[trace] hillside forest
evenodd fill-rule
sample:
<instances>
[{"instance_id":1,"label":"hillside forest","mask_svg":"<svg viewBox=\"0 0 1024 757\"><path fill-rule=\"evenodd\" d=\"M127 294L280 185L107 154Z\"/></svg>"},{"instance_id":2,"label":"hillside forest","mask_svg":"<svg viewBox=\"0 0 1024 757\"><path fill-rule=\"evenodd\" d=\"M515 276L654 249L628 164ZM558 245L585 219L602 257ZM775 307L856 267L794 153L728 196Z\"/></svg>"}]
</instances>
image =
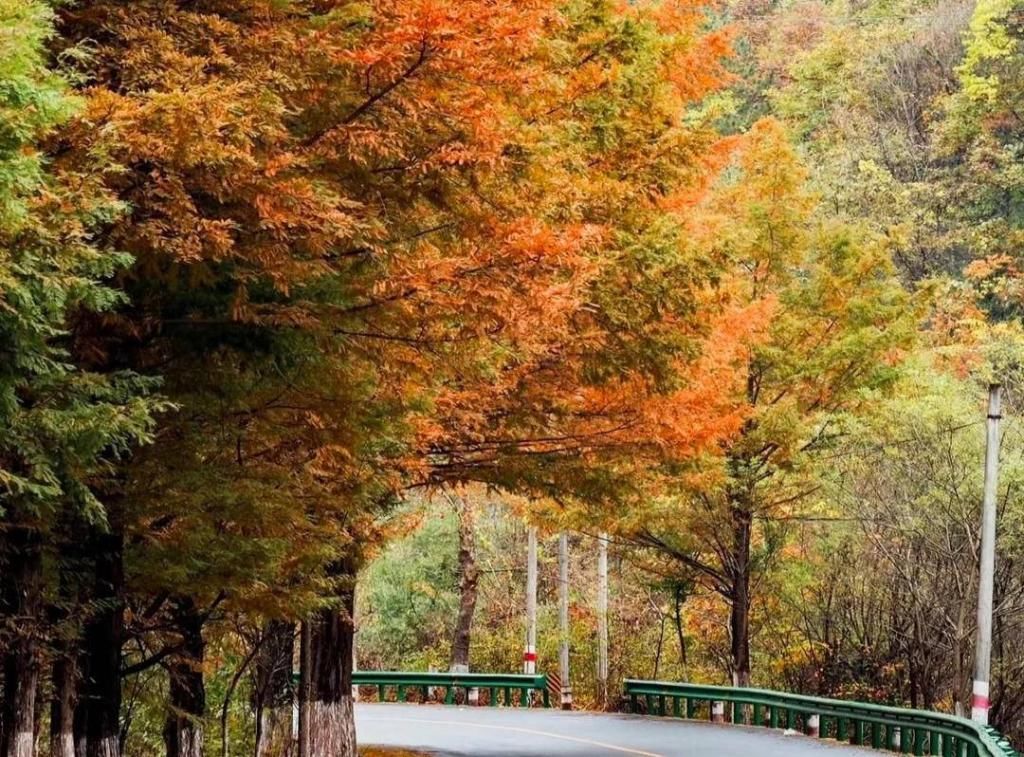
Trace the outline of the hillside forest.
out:
<instances>
[{"instance_id":1,"label":"hillside forest","mask_svg":"<svg viewBox=\"0 0 1024 757\"><path fill-rule=\"evenodd\" d=\"M571 679L577 707L617 709L624 677L756 686L966 714L971 707L987 387L1003 386L990 720L1019 743L1024 739L1024 323L1024 2L1006 0L0 0L0 757L356 757L352 669L519 671L523 657L527 534L540 541L538 669L558 670L558 536L568 542ZM599 675L598 554L608 560L608 676Z\"/></svg>"}]
</instances>

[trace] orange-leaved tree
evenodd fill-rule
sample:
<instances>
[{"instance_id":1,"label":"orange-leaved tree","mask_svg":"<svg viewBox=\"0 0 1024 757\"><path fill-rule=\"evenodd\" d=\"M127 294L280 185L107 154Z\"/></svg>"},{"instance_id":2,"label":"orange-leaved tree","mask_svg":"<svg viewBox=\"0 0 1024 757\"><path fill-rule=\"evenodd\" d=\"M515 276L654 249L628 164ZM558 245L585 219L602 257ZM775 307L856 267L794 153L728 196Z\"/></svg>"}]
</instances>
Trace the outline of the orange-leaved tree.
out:
<instances>
[{"instance_id":1,"label":"orange-leaved tree","mask_svg":"<svg viewBox=\"0 0 1024 757\"><path fill-rule=\"evenodd\" d=\"M96 171L132 210L106 228L103 244L132 253L136 263L122 282L133 303L114 318L83 320L77 331L78 350L102 367L123 364L166 376L166 388L182 409L161 429L159 445L128 467L114 552L128 539L128 588L141 609L131 617L153 652L129 666L131 671L160 662L172 677L166 741L169 754L193 754L202 744L204 625L224 612L312 613L312 755L353 753L347 645L352 641L344 600L376 509L385 504L417 461L418 440L431 435L439 385L455 372L480 374L509 339L523 305L555 316L568 300L546 295L587 275L583 254L593 235L581 224L552 224L498 207L481 189L494 175L512 173L510 113L543 78L531 56L547 25L558 21L549 3L403 3L291 2L118 3L97 1L65 7L61 27L66 45L90 39L92 53L83 62L88 111L53 150L66 171ZM117 690L86 692L95 712L89 736L105 754L117 741ZM96 649L121 649L123 608L107 601L115 618L97 617L87 638Z\"/></svg>"},{"instance_id":2,"label":"orange-leaved tree","mask_svg":"<svg viewBox=\"0 0 1024 757\"><path fill-rule=\"evenodd\" d=\"M688 241L686 225L692 203L727 161L734 141L722 138L695 107L726 79L720 61L729 49L726 30L709 30L703 3L653 2L630 4L586 1L566 3L535 55L544 77L533 99L513 112L515 140L506 147L516 173L495 175L480 188L498 208L552 228L581 230L587 241L576 277L519 300L508 351L487 356L490 372L457 374L444 385L435 410L436 434L425 447L426 481L433 484L472 480L510 489L603 499L636 487L639 473L669 459L689 459L738 430L741 421L728 387L737 375L733 358L763 322L763 308L738 306L720 295L721 262ZM462 317L478 320L471 308Z\"/></svg>"},{"instance_id":3,"label":"orange-leaved tree","mask_svg":"<svg viewBox=\"0 0 1024 757\"><path fill-rule=\"evenodd\" d=\"M693 241L733 269L723 293L737 303L759 304L770 312L768 323L744 356L734 401L746 414L738 435L723 445L720 453L681 477L676 492L657 501L640 519L622 525L640 543L654 548L675 570L696 578L723 597L730 609L730 671L737 686L750 682L751 610L759 583L784 544L785 524L798 517L818 488L817 456L842 429L844 417L866 407L890 386L899 374L900 358L913 341L920 312L894 276L885 241L862 231L819 220L814 199L805 188L805 173L779 123L767 119L754 125L737 154L734 173L711 191L695 210L691 231Z\"/></svg>"},{"instance_id":4,"label":"orange-leaved tree","mask_svg":"<svg viewBox=\"0 0 1024 757\"><path fill-rule=\"evenodd\" d=\"M148 652L126 669L162 664L169 672L171 698L165 735L169 755L200 753L205 702L203 663L209 626L232 612L258 618L307 616L308 755L354 755L350 694L351 576L379 531L374 518L404 486L470 481L602 501L618 496L654 463L688 460L738 431L745 417L733 399L738 357L762 323L766 308L723 295L721 260L688 240L692 203L726 159L729 145L691 107L720 82L726 35L706 29L700 2L520 1L203 0L192 2L86 0L61 10L63 45L89 44L90 55L77 57L88 112L53 145L56 168L101 179L131 210L105 228L102 245L131 253L136 263L121 281L132 302L114 317L82 318L75 331L78 354L103 369L125 366L166 376L166 390L182 409L160 429L159 444L125 468L123 489L110 495L115 533L99 541L110 565L119 565L127 541L127 588L111 569L86 639L97 664L84 685L118 679L126 591L132 628ZM116 753L118 688L88 691L90 750Z\"/></svg>"}]
</instances>

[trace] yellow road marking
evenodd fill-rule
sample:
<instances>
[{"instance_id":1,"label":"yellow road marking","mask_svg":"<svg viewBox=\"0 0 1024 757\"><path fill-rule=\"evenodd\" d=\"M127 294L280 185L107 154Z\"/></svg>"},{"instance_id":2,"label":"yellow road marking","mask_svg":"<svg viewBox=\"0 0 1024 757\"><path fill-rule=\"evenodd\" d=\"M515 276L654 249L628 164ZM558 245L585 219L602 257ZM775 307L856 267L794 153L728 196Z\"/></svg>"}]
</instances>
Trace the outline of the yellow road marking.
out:
<instances>
[{"instance_id":1,"label":"yellow road marking","mask_svg":"<svg viewBox=\"0 0 1024 757\"><path fill-rule=\"evenodd\" d=\"M417 723L479 728L521 733L540 736L599 747L609 750L644 757L663 757L663 755L629 748L597 741L526 728L475 723L467 721L455 721L409 718L390 718L364 717L359 718L364 721L389 722L413 722Z\"/></svg>"}]
</instances>

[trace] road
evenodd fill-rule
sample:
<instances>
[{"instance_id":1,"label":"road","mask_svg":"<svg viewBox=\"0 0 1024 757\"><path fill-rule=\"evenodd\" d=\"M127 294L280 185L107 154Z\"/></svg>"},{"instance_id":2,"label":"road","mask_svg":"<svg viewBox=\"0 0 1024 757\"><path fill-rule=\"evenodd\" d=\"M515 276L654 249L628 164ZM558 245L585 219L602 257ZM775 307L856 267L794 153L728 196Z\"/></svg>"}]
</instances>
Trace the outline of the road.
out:
<instances>
[{"instance_id":1,"label":"road","mask_svg":"<svg viewBox=\"0 0 1024 757\"><path fill-rule=\"evenodd\" d=\"M624 715L477 707L450 707L435 705L359 703L356 710L357 732L360 744L415 749L439 757L607 757L629 755L644 757L830 757L864 757L875 752L760 728L719 726L704 722Z\"/></svg>"}]
</instances>

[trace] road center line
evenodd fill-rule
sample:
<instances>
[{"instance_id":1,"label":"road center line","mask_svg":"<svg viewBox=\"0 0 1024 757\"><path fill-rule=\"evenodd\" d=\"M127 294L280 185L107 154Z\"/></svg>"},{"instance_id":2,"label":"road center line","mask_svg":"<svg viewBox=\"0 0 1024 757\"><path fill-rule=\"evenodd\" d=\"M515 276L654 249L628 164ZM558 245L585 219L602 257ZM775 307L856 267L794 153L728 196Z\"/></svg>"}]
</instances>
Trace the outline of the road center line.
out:
<instances>
[{"instance_id":1,"label":"road center line","mask_svg":"<svg viewBox=\"0 0 1024 757\"><path fill-rule=\"evenodd\" d=\"M465 721L456 721L408 718L386 718L361 716L358 720L382 722L410 722L461 727L470 727L521 733L545 737L599 747L609 750L644 757L665 757L658 754L629 748L592 740L527 728L476 723Z\"/></svg>"}]
</instances>

